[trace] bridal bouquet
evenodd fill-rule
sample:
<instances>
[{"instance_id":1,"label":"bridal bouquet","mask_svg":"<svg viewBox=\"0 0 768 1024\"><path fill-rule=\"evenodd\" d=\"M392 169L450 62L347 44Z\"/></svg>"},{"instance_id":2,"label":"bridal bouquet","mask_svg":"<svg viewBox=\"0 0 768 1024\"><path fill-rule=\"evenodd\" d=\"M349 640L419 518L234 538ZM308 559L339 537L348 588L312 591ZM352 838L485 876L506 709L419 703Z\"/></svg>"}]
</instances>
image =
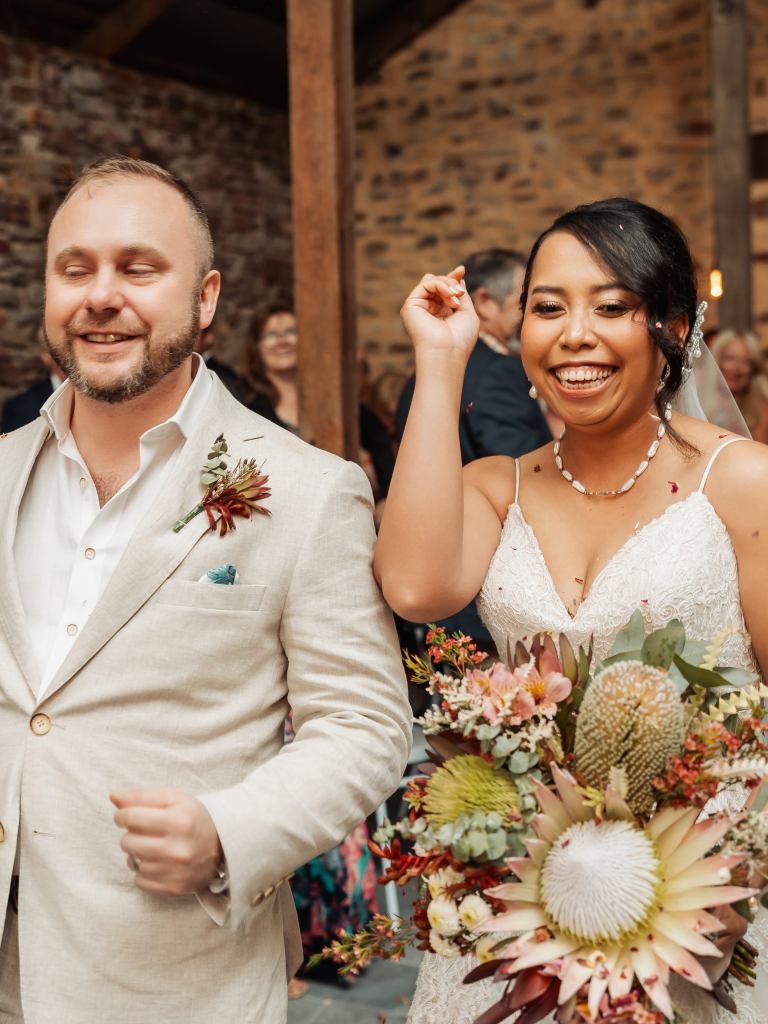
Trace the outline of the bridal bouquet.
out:
<instances>
[{"instance_id":1,"label":"bridal bouquet","mask_svg":"<svg viewBox=\"0 0 768 1024\"><path fill-rule=\"evenodd\" d=\"M420 719L431 748L423 776L407 785L408 816L377 831L369 848L389 864L380 883L418 881L419 896L408 921L379 915L363 932L344 934L321 954L341 964L341 974L355 973L375 956L398 959L409 943L451 959L473 953L481 963L465 977L465 984L489 977L500 983L500 998L475 1024L497 1024L519 1011L518 1024L533 1024L554 1012L559 1024L663 1024L687 1019L671 1002L667 984L672 971L704 989L713 989L700 958L722 956L714 943L723 926L712 910L729 904L749 919L762 883L768 832L768 750L761 704L768 690L754 674L717 665L730 629L705 642L688 641L678 620L646 637L640 611L618 636L612 655L592 670L592 651L575 653L565 636L540 635L508 652L508 665L490 665L469 638L431 629L427 659L405 655L414 680L425 683L441 700ZM715 994L728 1005L735 983L753 984L756 949L742 939Z\"/></svg>"}]
</instances>

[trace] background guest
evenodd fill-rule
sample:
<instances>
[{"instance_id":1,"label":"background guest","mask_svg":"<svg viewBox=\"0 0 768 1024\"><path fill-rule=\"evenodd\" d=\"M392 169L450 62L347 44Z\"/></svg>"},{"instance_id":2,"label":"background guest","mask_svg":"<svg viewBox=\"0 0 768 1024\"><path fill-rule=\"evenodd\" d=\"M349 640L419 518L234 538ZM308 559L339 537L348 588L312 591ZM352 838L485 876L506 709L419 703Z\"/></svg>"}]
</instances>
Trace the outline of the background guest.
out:
<instances>
[{"instance_id":1,"label":"background guest","mask_svg":"<svg viewBox=\"0 0 768 1024\"><path fill-rule=\"evenodd\" d=\"M38 417L41 407L66 378L63 373L51 358L44 343L41 323L37 332L40 347L39 356L47 374L22 393L7 400L4 405L0 419L0 432L9 433L33 421Z\"/></svg>"},{"instance_id":2,"label":"background guest","mask_svg":"<svg viewBox=\"0 0 768 1024\"><path fill-rule=\"evenodd\" d=\"M391 371L380 374L370 385L368 404L384 425L392 443L395 453L399 444L396 421L398 404L404 388L408 381L407 374Z\"/></svg>"},{"instance_id":3,"label":"background guest","mask_svg":"<svg viewBox=\"0 0 768 1024\"><path fill-rule=\"evenodd\" d=\"M517 332L520 319L519 298L525 273L526 261L525 256L513 250L494 248L471 254L465 261L465 284L472 298L480 323L480 338L494 351L504 355L510 354L519 356L520 348Z\"/></svg>"},{"instance_id":4,"label":"background guest","mask_svg":"<svg viewBox=\"0 0 768 1024\"><path fill-rule=\"evenodd\" d=\"M274 304L256 312L252 320L249 342L246 351L246 365L245 380L248 391L247 407L268 419L298 434L298 340L295 315L285 306ZM386 429L366 405L360 404L360 443L363 450L371 459L361 456L361 465L367 469L377 503L386 497L394 468L394 457Z\"/></svg>"},{"instance_id":5,"label":"background guest","mask_svg":"<svg viewBox=\"0 0 768 1024\"><path fill-rule=\"evenodd\" d=\"M760 348L758 336L752 331L738 332L732 329L719 331L711 343L710 350L720 369L746 423L755 440L768 444L768 382L765 377L763 355Z\"/></svg>"},{"instance_id":6,"label":"background guest","mask_svg":"<svg viewBox=\"0 0 768 1024\"><path fill-rule=\"evenodd\" d=\"M245 385L237 373L228 365L217 359L215 354L216 340L219 333L219 328L218 324L213 324L206 330L201 332L194 349L204 360L209 370L215 373L227 389L238 400L245 405L246 393Z\"/></svg>"}]
</instances>

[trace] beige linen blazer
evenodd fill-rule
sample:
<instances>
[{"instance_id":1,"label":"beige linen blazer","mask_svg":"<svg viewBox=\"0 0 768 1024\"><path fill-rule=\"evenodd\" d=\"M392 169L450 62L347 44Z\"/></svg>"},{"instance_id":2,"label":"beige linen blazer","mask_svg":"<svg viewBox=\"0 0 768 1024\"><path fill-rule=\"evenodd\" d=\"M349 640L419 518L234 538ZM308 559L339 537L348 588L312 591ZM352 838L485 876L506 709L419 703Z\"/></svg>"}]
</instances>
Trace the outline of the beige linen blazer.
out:
<instances>
[{"instance_id":1,"label":"beige linen blazer","mask_svg":"<svg viewBox=\"0 0 768 1024\"><path fill-rule=\"evenodd\" d=\"M294 869L340 841L397 787L409 755L411 717L393 623L371 573L374 538L370 488L361 469L304 443L238 404L215 378L211 397L159 496L130 541L102 597L44 697L36 700L38 675L19 596L11 548L21 496L47 430L40 420L0 440L0 812L5 838L0 844L0 905L5 908L17 845L20 853L19 936L22 999L26 1024L212 1024L278 1024L286 1019L286 981L300 962L301 944L289 885L273 888ZM221 838L231 877L231 914L223 928L216 924L196 898L157 898L137 890L120 845L109 793L133 788L165 786L196 795L208 806ZM201 514L177 535L172 528L181 510L201 499L200 469L212 443L223 432L232 453L262 460L271 486L270 517L256 516L221 538ZM228 561L237 565L240 586L201 585L200 576ZM284 720L291 707L297 739L283 747ZM43 713L51 728L39 735L31 725Z\"/></svg>"}]
</instances>

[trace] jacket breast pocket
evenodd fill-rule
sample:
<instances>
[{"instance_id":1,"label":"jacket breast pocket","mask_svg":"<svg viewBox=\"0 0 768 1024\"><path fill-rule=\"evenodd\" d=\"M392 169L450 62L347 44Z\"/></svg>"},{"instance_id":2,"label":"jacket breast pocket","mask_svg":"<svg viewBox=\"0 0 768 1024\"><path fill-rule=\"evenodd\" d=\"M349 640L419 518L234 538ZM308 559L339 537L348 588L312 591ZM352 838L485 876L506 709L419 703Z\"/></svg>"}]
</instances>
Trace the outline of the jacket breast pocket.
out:
<instances>
[{"instance_id":1,"label":"jacket breast pocket","mask_svg":"<svg viewBox=\"0 0 768 1024\"><path fill-rule=\"evenodd\" d=\"M171 579L166 581L158 591L157 604L212 610L255 612L259 610L267 585L232 585L208 584L185 580Z\"/></svg>"}]
</instances>

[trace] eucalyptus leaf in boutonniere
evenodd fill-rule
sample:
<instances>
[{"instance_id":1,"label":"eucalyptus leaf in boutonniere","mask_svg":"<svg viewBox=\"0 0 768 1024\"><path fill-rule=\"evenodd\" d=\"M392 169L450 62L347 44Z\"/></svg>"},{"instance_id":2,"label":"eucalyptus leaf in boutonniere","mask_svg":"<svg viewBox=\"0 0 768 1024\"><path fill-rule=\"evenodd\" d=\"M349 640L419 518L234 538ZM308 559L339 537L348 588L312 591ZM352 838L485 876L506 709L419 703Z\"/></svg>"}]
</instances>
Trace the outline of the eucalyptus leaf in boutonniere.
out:
<instances>
[{"instance_id":1,"label":"eucalyptus leaf in boutonniere","mask_svg":"<svg viewBox=\"0 0 768 1024\"><path fill-rule=\"evenodd\" d=\"M253 512L270 515L270 510L257 503L272 494L267 486L268 478L257 466L255 459L241 459L230 469L227 462L228 448L224 435L220 434L212 446L201 473L200 480L206 492L201 502L184 515L172 529L177 533L195 517L205 510L212 531L216 529L215 512L220 513L219 528L220 536L224 536L228 529L235 529L234 516L249 518Z\"/></svg>"}]
</instances>

